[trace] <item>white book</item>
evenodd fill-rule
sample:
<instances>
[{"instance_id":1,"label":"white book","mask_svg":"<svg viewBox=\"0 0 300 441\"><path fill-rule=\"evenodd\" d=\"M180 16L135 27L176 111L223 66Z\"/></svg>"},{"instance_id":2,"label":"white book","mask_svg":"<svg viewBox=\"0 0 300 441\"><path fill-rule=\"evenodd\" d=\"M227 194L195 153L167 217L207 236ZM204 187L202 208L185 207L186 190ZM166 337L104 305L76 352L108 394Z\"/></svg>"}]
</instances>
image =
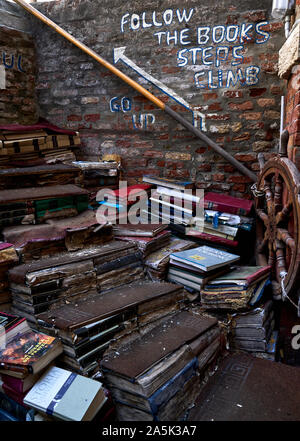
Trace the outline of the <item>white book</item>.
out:
<instances>
[{"instance_id":1,"label":"white book","mask_svg":"<svg viewBox=\"0 0 300 441\"><path fill-rule=\"evenodd\" d=\"M75 421L91 421L106 401L104 390L100 382L90 379L69 371L56 367L50 367L31 389L24 399L24 403L33 408L62 420Z\"/></svg>"}]
</instances>

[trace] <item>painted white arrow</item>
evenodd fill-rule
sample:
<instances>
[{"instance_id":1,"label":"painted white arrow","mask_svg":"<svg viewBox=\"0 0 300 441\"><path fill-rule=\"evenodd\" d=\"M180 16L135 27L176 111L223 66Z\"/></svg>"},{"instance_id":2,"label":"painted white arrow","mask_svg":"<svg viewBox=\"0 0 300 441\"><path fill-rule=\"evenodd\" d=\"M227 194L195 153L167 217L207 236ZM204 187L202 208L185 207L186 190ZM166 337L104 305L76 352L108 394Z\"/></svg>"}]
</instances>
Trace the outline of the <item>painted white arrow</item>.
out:
<instances>
[{"instance_id":1,"label":"painted white arrow","mask_svg":"<svg viewBox=\"0 0 300 441\"><path fill-rule=\"evenodd\" d=\"M0 89L5 89L6 87L6 73L5 68L2 64L0 67Z\"/></svg>"},{"instance_id":2,"label":"painted white arrow","mask_svg":"<svg viewBox=\"0 0 300 441\"><path fill-rule=\"evenodd\" d=\"M188 102L187 102L182 98L173 90L155 78L137 65L130 59L124 54L126 47L114 48L113 57L114 55L114 62L115 64L120 60L126 65L131 68L144 78L180 104L184 107L189 110L193 113L193 124L197 128L199 116L201 120L200 125L200 129L206 132L205 121L205 115L198 111L193 109Z\"/></svg>"}]
</instances>

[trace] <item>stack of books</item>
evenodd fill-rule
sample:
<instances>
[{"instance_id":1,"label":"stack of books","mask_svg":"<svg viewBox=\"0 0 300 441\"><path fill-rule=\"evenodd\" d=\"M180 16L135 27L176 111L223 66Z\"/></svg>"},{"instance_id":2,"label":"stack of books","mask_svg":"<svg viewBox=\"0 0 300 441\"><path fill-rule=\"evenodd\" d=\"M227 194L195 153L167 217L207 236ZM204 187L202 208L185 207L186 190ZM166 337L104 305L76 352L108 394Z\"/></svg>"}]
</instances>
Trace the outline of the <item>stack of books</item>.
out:
<instances>
[{"instance_id":1,"label":"stack of books","mask_svg":"<svg viewBox=\"0 0 300 441\"><path fill-rule=\"evenodd\" d=\"M151 185L145 184L137 184L135 185L127 186L114 190L109 194L107 196L97 197L98 204L104 208L104 207L115 209L117 213L124 214L128 214L128 218L130 218L130 207L137 203L147 206L148 199ZM134 213L134 217L138 214Z\"/></svg>"},{"instance_id":2,"label":"stack of books","mask_svg":"<svg viewBox=\"0 0 300 441\"><path fill-rule=\"evenodd\" d=\"M51 218L64 217L69 217L77 215L88 208L88 192L80 187L71 185L57 185L41 187L32 187L21 189L0 190L0 226L3 227L13 225L42 223Z\"/></svg>"},{"instance_id":3,"label":"stack of books","mask_svg":"<svg viewBox=\"0 0 300 441\"><path fill-rule=\"evenodd\" d=\"M32 331L24 318L10 314L0 312L1 333L0 336L0 364L1 386L3 393L19 404L24 405L24 397L27 392L35 383L45 368L57 357L62 353L62 346L59 339L39 332Z\"/></svg>"},{"instance_id":4,"label":"stack of books","mask_svg":"<svg viewBox=\"0 0 300 441\"><path fill-rule=\"evenodd\" d=\"M275 329L275 321L274 306L272 300L270 300L260 306L247 312L234 314L230 316L230 332L231 336L230 340L232 348L252 352L255 356L255 353L265 354L265 358L275 360L276 348L278 333Z\"/></svg>"},{"instance_id":5,"label":"stack of books","mask_svg":"<svg viewBox=\"0 0 300 441\"><path fill-rule=\"evenodd\" d=\"M254 228L255 222L253 211L253 201L243 199L223 194L208 192L204 196L204 201L202 201L204 208L204 219L199 224L196 218L193 226L187 230L187 235L201 240L205 244L214 244L227 249L236 249L236 252L242 256L246 262L251 252L251 247L244 247L245 243L253 243Z\"/></svg>"},{"instance_id":6,"label":"stack of books","mask_svg":"<svg viewBox=\"0 0 300 441\"><path fill-rule=\"evenodd\" d=\"M103 291L143 278L144 274L140 254L134 244L112 241L103 245L63 254L48 258L44 258L36 262L16 266L9 271L10 288L12 295L12 312L25 317L32 323L36 324L36 315L46 311L66 302L75 302L79 299L87 297L93 293Z\"/></svg>"},{"instance_id":7,"label":"stack of books","mask_svg":"<svg viewBox=\"0 0 300 441\"><path fill-rule=\"evenodd\" d=\"M65 164L56 164L52 165L41 165L26 167L0 169L0 190L21 188L30 187L39 187L49 185L54 185L81 184L81 171L76 166Z\"/></svg>"},{"instance_id":8,"label":"stack of books","mask_svg":"<svg viewBox=\"0 0 300 441\"><path fill-rule=\"evenodd\" d=\"M238 267L229 272L210 281L200 290L201 302L202 306L208 309L219 309L238 310L250 308L259 303L263 295L266 288L270 282L270 267L254 266L244 266L242 267Z\"/></svg>"},{"instance_id":9,"label":"stack of books","mask_svg":"<svg viewBox=\"0 0 300 441\"><path fill-rule=\"evenodd\" d=\"M87 210L76 216L71 218L55 219L48 219L45 223L36 225L22 225L6 227L2 231L2 235L5 241L13 244L20 258L20 263L28 263L32 261L47 257L51 257L63 253L75 251L101 245L112 240L113 236L112 226L107 224L105 225L99 225L94 210Z\"/></svg>"},{"instance_id":10,"label":"stack of books","mask_svg":"<svg viewBox=\"0 0 300 441\"><path fill-rule=\"evenodd\" d=\"M0 242L0 310L3 311L9 310L11 305L11 294L9 288L8 274L8 270L19 262L19 259L15 247L10 243L4 242Z\"/></svg>"},{"instance_id":11,"label":"stack of books","mask_svg":"<svg viewBox=\"0 0 300 441\"><path fill-rule=\"evenodd\" d=\"M38 325L39 329L52 335L57 335L61 338L64 349L64 353L60 360L61 365L83 374L89 375L100 369L98 363L107 347L111 350L117 342L130 340L140 333L152 326L156 321L172 314L185 307L186 296L182 288L173 284L144 281L138 281L94 296L84 301L79 301L75 304L70 303L38 316Z\"/></svg>"},{"instance_id":12,"label":"stack of books","mask_svg":"<svg viewBox=\"0 0 300 441\"><path fill-rule=\"evenodd\" d=\"M141 214L144 219L150 222L158 222L170 224L176 233L177 232L176 227L182 227L190 225L195 214L196 208L196 204L200 202L200 199L193 195L192 192L194 185L194 181L184 181L148 176L143 176L143 181L156 186L156 190L151 192L151 196L148 203L148 208L143 209ZM184 191L188 189L188 193Z\"/></svg>"},{"instance_id":13,"label":"stack of books","mask_svg":"<svg viewBox=\"0 0 300 441\"><path fill-rule=\"evenodd\" d=\"M78 168L82 172L83 178L81 181L83 187L88 190L89 194L90 202L91 206L96 207L97 205L96 198L98 191L105 188L114 189L118 189L119 180L119 176L120 164L115 161L99 161L95 162L79 161L73 161L72 164Z\"/></svg>"},{"instance_id":14,"label":"stack of books","mask_svg":"<svg viewBox=\"0 0 300 441\"><path fill-rule=\"evenodd\" d=\"M167 245L156 251L150 254L146 258L144 262L147 273L152 280L166 280L169 266L170 256L173 252L177 252L197 247L196 244L192 241L181 239L175 236L171 236L170 241Z\"/></svg>"},{"instance_id":15,"label":"stack of books","mask_svg":"<svg viewBox=\"0 0 300 441\"><path fill-rule=\"evenodd\" d=\"M166 246L170 241L171 233L168 231L166 231L167 226L163 224L150 224L146 225L142 224L132 225L122 225L120 224L113 227L114 234L114 238L117 240L133 243L136 245L141 252L144 259L150 254Z\"/></svg>"},{"instance_id":16,"label":"stack of books","mask_svg":"<svg viewBox=\"0 0 300 441\"><path fill-rule=\"evenodd\" d=\"M217 358L220 348L220 332L216 319L201 316L192 312L182 311L163 321L149 332L124 345L120 343L114 351L104 356L101 365L104 375L104 384L111 390L116 406L116 413L119 421L177 421L183 417L189 406L193 404L200 390L202 381L209 367Z\"/></svg>"},{"instance_id":17,"label":"stack of books","mask_svg":"<svg viewBox=\"0 0 300 441\"><path fill-rule=\"evenodd\" d=\"M61 129L44 121L32 126L26 126L12 125L10 129L0 127L0 159L1 167L27 167L60 162L65 163L70 163L76 159L73 150L80 147L80 140L79 133L73 131Z\"/></svg>"},{"instance_id":18,"label":"stack of books","mask_svg":"<svg viewBox=\"0 0 300 441\"><path fill-rule=\"evenodd\" d=\"M179 283L186 287L200 292L200 290L207 282L221 274L228 272L232 263L239 260L239 256L206 246L199 247L184 251L172 253L170 257L170 262L168 274L168 280L177 283Z\"/></svg>"}]
</instances>

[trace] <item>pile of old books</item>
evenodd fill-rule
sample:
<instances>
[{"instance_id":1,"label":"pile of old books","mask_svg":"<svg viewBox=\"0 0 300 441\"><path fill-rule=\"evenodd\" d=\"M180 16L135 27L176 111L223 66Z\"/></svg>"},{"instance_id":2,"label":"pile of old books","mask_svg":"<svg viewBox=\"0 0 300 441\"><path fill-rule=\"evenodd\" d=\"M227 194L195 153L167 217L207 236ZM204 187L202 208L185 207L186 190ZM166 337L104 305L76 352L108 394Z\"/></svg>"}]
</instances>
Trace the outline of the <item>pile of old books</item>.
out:
<instances>
[{"instance_id":1,"label":"pile of old books","mask_svg":"<svg viewBox=\"0 0 300 441\"><path fill-rule=\"evenodd\" d=\"M176 421L183 417L188 407L192 405L199 392L202 381L210 366L217 357L220 349L220 332L216 319L202 316L195 312L182 311L163 321L152 329L151 332L141 335L124 345L121 341L114 351L106 353L101 363L104 374L104 384L111 390L116 406L117 417L119 421Z\"/></svg>"},{"instance_id":2,"label":"pile of old books","mask_svg":"<svg viewBox=\"0 0 300 441\"><path fill-rule=\"evenodd\" d=\"M71 185L57 185L41 187L32 187L21 189L0 190L0 225L2 228L9 225L28 224L32 224L41 223L51 218L75 216L88 208L88 195L86 190L70 184Z\"/></svg>"},{"instance_id":3,"label":"pile of old books","mask_svg":"<svg viewBox=\"0 0 300 441\"><path fill-rule=\"evenodd\" d=\"M24 318L0 312L0 390L0 420L46 420L51 419L78 421L92 420L104 405L107 399L102 383L54 366L53 363L62 352L62 345L59 339L42 333L31 330ZM39 419L33 409L38 411Z\"/></svg>"},{"instance_id":4,"label":"pile of old books","mask_svg":"<svg viewBox=\"0 0 300 441\"><path fill-rule=\"evenodd\" d=\"M231 314L230 319L230 339L231 347L235 349L243 350L268 359L275 360L276 350L276 345L279 332L274 330L275 326L275 317L273 301L269 300L255 308L247 312Z\"/></svg>"},{"instance_id":5,"label":"pile of old books","mask_svg":"<svg viewBox=\"0 0 300 441\"><path fill-rule=\"evenodd\" d=\"M139 184L128 186L124 182L120 182L120 188L98 194L96 199L100 209L98 212L98 218L105 216L106 220L110 221L115 224L137 223L140 216L140 212L142 211L141 207L147 206L149 194L151 187L149 184ZM134 206L136 203L136 210ZM143 223L149 223L148 221ZM101 211L101 216L99 213Z\"/></svg>"},{"instance_id":6,"label":"pile of old books","mask_svg":"<svg viewBox=\"0 0 300 441\"><path fill-rule=\"evenodd\" d=\"M65 350L60 361L62 366L90 376L99 370L98 360L101 360L103 353L109 346L113 347L119 340L125 341L143 333L159 320L185 307L186 297L182 287L173 284L153 282L141 280L90 297L84 301L66 304L51 311L38 315L38 326L41 331L60 336Z\"/></svg>"},{"instance_id":7,"label":"pile of old books","mask_svg":"<svg viewBox=\"0 0 300 441\"><path fill-rule=\"evenodd\" d=\"M239 260L239 256L207 246L202 246L184 251L172 253L170 257L170 262L168 274L168 280L177 283L179 283L186 287L197 291L202 293L203 286L211 280L216 278L219 275L228 272L232 263Z\"/></svg>"},{"instance_id":8,"label":"pile of old books","mask_svg":"<svg viewBox=\"0 0 300 441\"><path fill-rule=\"evenodd\" d=\"M39 187L47 185L56 185L79 184L81 183L80 169L72 165L59 163L52 165L40 165L28 167L24 167L0 169L0 190L21 188L28 187Z\"/></svg>"},{"instance_id":9,"label":"pile of old books","mask_svg":"<svg viewBox=\"0 0 300 441\"><path fill-rule=\"evenodd\" d=\"M9 269L14 265L16 265L19 261L16 251L14 247L11 243L4 242L0 242L0 310L5 311L10 308L11 302L11 294L9 290L9 285L8 278L7 274Z\"/></svg>"},{"instance_id":10,"label":"pile of old books","mask_svg":"<svg viewBox=\"0 0 300 441\"><path fill-rule=\"evenodd\" d=\"M121 225L123 224L118 224L113 227L114 235L115 239L136 244L136 245L141 252L144 259L150 254L162 248L167 245L170 241L171 233L168 231L166 231L167 225L161 224L139 224L135 225L129 224Z\"/></svg>"},{"instance_id":11,"label":"pile of old books","mask_svg":"<svg viewBox=\"0 0 300 441\"><path fill-rule=\"evenodd\" d=\"M156 185L155 190L152 190L150 199L149 199L147 207L143 208L141 215L147 221L169 224L175 234L179 232L185 234L185 228L193 223L196 211L196 204L200 202L200 198L193 195L194 181L184 181L148 176L143 176L143 181L149 184Z\"/></svg>"},{"instance_id":12,"label":"pile of old books","mask_svg":"<svg viewBox=\"0 0 300 441\"><path fill-rule=\"evenodd\" d=\"M8 313L0 312L0 369L2 393L22 406L24 405L24 398L27 392L34 384L45 369L62 351L62 345L58 339L45 334L32 331L25 319Z\"/></svg>"},{"instance_id":13,"label":"pile of old books","mask_svg":"<svg viewBox=\"0 0 300 441\"><path fill-rule=\"evenodd\" d=\"M166 280L167 278L168 271L171 253L178 252L196 247L195 243L191 241L182 239L172 235L168 244L164 246L160 249L150 254L146 258L144 262L147 273L152 280Z\"/></svg>"},{"instance_id":14,"label":"pile of old books","mask_svg":"<svg viewBox=\"0 0 300 441\"><path fill-rule=\"evenodd\" d=\"M87 297L93 293L101 292L139 279L144 277L140 254L134 244L112 241L99 246L95 246L70 253L66 253L32 262L16 266L9 271L10 288L12 295L12 312L26 317L32 324L36 324L36 315L64 303Z\"/></svg>"},{"instance_id":15,"label":"pile of old books","mask_svg":"<svg viewBox=\"0 0 300 441\"><path fill-rule=\"evenodd\" d=\"M69 163L75 160L75 156L73 150L80 146L80 140L78 132L61 129L46 122L41 122L32 126L23 126L13 125L4 127L0 127L0 167L22 167L57 163L55 162Z\"/></svg>"},{"instance_id":16,"label":"pile of old books","mask_svg":"<svg viewBox=\"0 0 300 441\"><path fill-rule=\"evenodd\" d=\"M200 291L202 307L203 306L208 309L216 309L239 310L252 307L260 301L265 290L269 283L270 268L269 266L263 267L244 266L242 267L238 267L208 282Z\"/></svg>"},{"instance_id":17,"label":"pile of old books","mask_svg":"<svg viewBox=\"0 0 300 441\"><path fill-rule=\"evenodd\" d=\"M248 244L254 243L254 229L253 201L234 197L229 195L210 192L206 192L202 203L204 207L204 222L202 218L200 222L196 219L194 225L187 231L187 235L193 237L200 239L203 243L212 244L229 250L232 249L246 261L251 256L252 246L245 247L246 242Z\"/></svg>"},{"instance_id":18,"label":"pile of old books","mask_svg":"<svg viewBox=\"0 0 300 441\"><path fill-rule=\"evenodd\" d=\"M112 240L113 237L112 226L108 225L99 225L96 218L95 212L91 210L86 210L77 216L59 219L48 219L43 223L36 225L22 225L6 227L2 231L2 235L4 240L13 244L19 256L20 263L28 263L46 257L51 257L63 253L75 251L100 245Z\"/></svg>"},{"instance_id":19,"label":"pile of old books","mask_svg":"<svg viewBox=\"0 0 300 441\"><path fill-rule=\"evenodd\" d=\"M118 188L119 180L119 174L120 164L115 161L105 161L100 161L95 162L79 161L74 161L72 164L78 168L81 171L82 175L81 185L89 192L90 205L95 208L97 205L97 194L99 190L108 188L113 190Z\"/></svg>"}]
</instances>

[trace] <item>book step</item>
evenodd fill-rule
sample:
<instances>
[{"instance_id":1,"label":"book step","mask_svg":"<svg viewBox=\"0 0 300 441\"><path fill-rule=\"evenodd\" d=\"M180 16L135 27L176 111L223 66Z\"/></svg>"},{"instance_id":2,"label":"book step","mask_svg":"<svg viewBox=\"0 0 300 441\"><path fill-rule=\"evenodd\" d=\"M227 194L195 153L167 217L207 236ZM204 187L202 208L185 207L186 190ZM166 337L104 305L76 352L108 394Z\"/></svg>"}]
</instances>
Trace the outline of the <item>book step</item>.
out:
<instances>
[{"instance_id":1,"label":"book step","mask_svg":"<svg viewBox=\"0 0 300 441\"><path fill-rule=\"evenodd\" d=\"M162 320L150 330L140 335L125 345L121 340L119 345L115 345L113 350L106 351L100 364L104 375L103 381L111 391L115 402L118 420L123 421L131 420L135 421L142 420L168 421L180 418L194 402L201 388L202 382L210 367L220 354L221 346L220 331L217 320L214 318L202 315L196 310L184 310Z\"/></svg>"}]
</instances>

